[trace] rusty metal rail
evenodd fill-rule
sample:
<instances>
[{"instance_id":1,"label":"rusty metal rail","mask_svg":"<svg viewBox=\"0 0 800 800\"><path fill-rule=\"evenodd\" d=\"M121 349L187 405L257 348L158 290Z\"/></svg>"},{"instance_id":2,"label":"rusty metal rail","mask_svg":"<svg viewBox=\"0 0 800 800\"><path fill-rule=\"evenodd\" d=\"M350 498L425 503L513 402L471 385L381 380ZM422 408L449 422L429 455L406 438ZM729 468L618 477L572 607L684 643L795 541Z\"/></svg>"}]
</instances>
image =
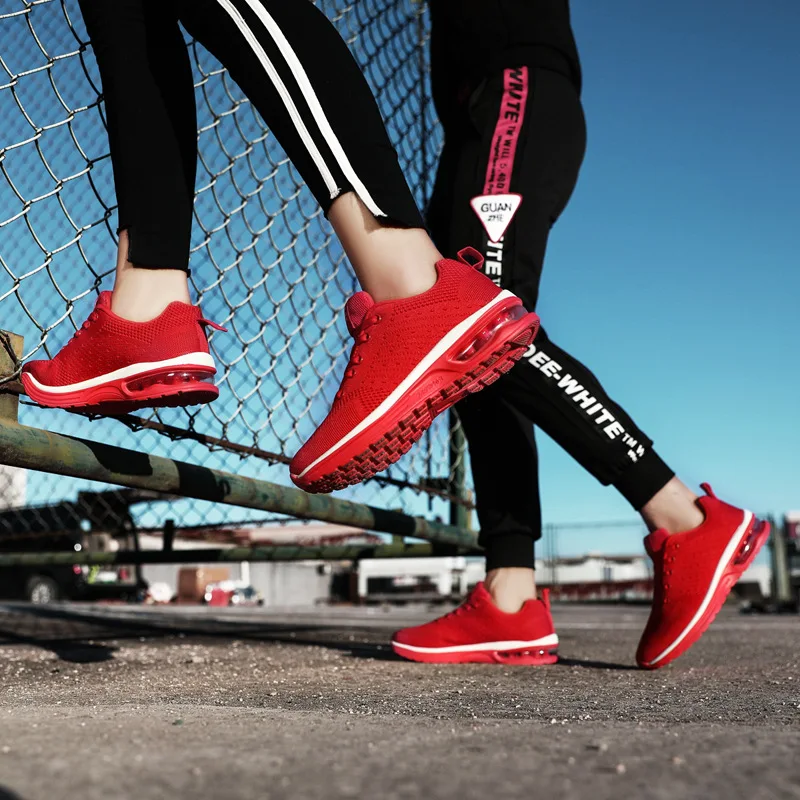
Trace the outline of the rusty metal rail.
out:
<instances>
[{"instance_id":1,"label":"rusty metal rail","mask_svg":"<svg viewBox=\"0 0 800 800\"><path fill-rule=\"evenodd\" d=\"M417 538L471 550L476 549L476 537L473 531L412 516L324 495L310 495L298 489L170 459L49 432L0 419L0 462L12 466L204 500L352 526L367 530Z\"/></svg>"},{"instance_id":2,"label":"rusty metal rail","mask_svg":"<svg viewBox=\"0 0 800 800\"><path fill-rule=\"evenodd\" d=\"M427 543L408 543L397 542L379 545L367 544L306 546L290 545L172 550L99 552L83 551L8 553L0 553L0 566L78 565L193 564L281 561L306 561L310 560L351 561L372 558L392 558L442 555L467 554L472 551L448 545L443 546Z\"/></svg>"}]
</instances>

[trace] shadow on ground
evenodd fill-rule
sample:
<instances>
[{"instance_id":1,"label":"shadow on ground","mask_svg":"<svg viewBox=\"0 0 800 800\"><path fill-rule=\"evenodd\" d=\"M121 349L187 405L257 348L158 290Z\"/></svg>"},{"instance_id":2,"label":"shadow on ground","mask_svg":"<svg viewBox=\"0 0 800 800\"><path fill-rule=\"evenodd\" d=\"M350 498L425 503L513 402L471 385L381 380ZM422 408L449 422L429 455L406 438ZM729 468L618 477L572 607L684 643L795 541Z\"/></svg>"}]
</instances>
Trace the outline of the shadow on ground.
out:
<instances>
[{"instance_id":1,"label":"shadow on ground","mask_svg":"<svg viewBox=\"0 0 800 800\"><path fill-rule=\"evenodd\" d=\"M89 609L50 608L45 606L0 606L0 645L27 645L50 651L63 661L73 663L91 663L111 660L118 647L108 641L185 637L228 644L234 641L279 643L298 646L321 647L347 654L354 658L384 661L403 661L389 648L387 630L332 623L309 624L210 619L188 619L185 615L167 613L140 619L112 616L106 613L94 613ZM560 666L610 670L634 670L634 666L605 661L566 659L561 658Z\"/></svg>"}]
</instances>

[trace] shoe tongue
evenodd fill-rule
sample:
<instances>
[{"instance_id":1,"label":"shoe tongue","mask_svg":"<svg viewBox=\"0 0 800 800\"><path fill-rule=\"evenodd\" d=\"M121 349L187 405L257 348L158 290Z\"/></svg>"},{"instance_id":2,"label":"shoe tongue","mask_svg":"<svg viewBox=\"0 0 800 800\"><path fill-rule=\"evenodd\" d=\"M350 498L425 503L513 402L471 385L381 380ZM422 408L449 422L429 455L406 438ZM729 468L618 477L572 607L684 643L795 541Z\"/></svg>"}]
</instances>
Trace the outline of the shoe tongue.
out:
<instances>
[{"instance_id":1,"label":"shoe tongue","mask_svg":"<svg viewBox=\"0 0 800 800\"><path fill-rule=\"evenodd\" d=\"M479 600L492 599L483 581L482 581L475 585L473 589L470 593L468 599L474 601Z\"/></svg>"},{"instance_id":2,"label":"shoe tongue","mask_svg":"<svg viewBox=\"0 0 800 800\"><path fill-rule=\"evenodd\" d=\"M644 540L645 547L648 554L652 557L660 553L669 537L669 533L663 529L658 529L647 536Z\"/></svg>"},{"instance_id":3,"label":"shoe tongue","mask_svg":"<svg viewBox=\"0 0 800 800\"><path fill-rule=\"evenodd\" d=\"M95 307L97 309L106 309L110 310L111 308L112 293L109 291L104 291L99 294Z\"/></svg>"},{"instance_id":4,"label":"shoe tongue","mask_svg":"<svg viewBox=\"0 0 800 800\"><path fill-rule=\"evenodd\" d=\"M345 318L348 330L351 335L354 335L363 321L367 313L375 304L368 292L360 291L353 295L347 302L345 308Z\"/></svg>"}]
</instances>

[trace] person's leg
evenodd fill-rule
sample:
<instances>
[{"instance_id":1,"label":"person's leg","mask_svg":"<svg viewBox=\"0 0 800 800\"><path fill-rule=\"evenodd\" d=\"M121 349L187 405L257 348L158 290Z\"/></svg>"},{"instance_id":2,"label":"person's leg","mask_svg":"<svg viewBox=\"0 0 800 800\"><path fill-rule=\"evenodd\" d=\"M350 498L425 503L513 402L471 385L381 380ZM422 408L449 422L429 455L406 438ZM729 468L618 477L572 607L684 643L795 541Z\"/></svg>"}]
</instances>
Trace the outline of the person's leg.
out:
<instances>
[{"instance_id":1,"label":"person's leg","mask_svg":"<svg viewBox=\"0 0 800 800\"><path fill-rule=\"evenodd\" d=\"M499 609L509 613L517 612L527 600L536 599L534 543L541 533L541 507L538 486L538 460L533 424L490 389L458 405L458 415L468 443L476 498L476 509L479 525L479 542L486 554L486 588ZM506 469L506 464L513 465L513 469Z\"/></svg>"},{"instance_id":2,"label":"person's leg","mask_svg":"<svg viewBox=\"0 0 800 800\"><path fill-rule=\"evenodd\" d=\"M508 403L550 435L602 483L614 485L640 514L652 532L644 542L654 564L654 599L650 617L636 654L639 665L655 669L675 659L701 637L725 599L731 587L751 562L768 535L769 526L756 519L752 513L720 502L706 486L706 496L699 498L679 480L653 449L652 442L621 407L612 401L594 375L576 359L554 344L543 329L523 358L519 367L493 387ZM501 252L489 264L503 284L519 294L529 307L535 307L538 279L535 266L540 264L549 229L566 202L568 193L557 202L553 181L547 179L549 164L557 163L558 144L544 141L531 149L531 138L526 138L520 161L522 204L502 244ZM548 124L539 127L542 137L556 130L570 108L562 102L569 93L568 83L558 75L536 71L532 109L549 109ZM577 116L581 108L573 92L572 114ZM552 153L553 160L537 158L543 152ZM526 262L524 254L536 256Z\"/></svg>"},{"instance_id":3,"label":"person's leg","mask_svg":"<svg viewBox=\"0 0 800 800\"><path fill-rule=\"evenodd\" d=\"M120 238L113 310L132 321L153 318L172 300L188 301L188 262L196 165L196 118L190 61L171 1L125 0L111 4L102 0L81 0L81 7L103 81L119 211ZM376 169L370 159L358 160L370 148L350 149L340 157L343 175L313 174L305 178L320 200L350 259L362 287L378 301L419 294L434 285L435 264L442 257L425 232L366 82L338 36L329 35L328 26L319 24L320 13L303 2L293 11L271 3L270 13L283 20L282 30L303 25L302 50L314 50L318 57L302 65L316 86L332 81L330 74L315 74L329 65L328 54L336 61L335 83L352 87L325 110L333 129L346 129L358 118L360 142L375 146L387 162L377 171L388 177L377 193L368 191L357 174ZM250 10L247 3L218 3L213 1L187 4L181 9L188 28L220 57L261 108L277 106L275 90L251 56L241 59L241 38L230 34L219 36L214 22L230 12L240 18ZM282 142L292 143L296 139L274 114L270 114L271 125ZM308 158L303 148L292 148L291 157L302 166ZM159 273L145 272L145 268L159 268Z\"/></svg>"},{"instance_id":4,"label":"person's leg","mask_svg":"<svg viewBox=\"0 0 800 800\"><path fill-rule=\"evenodd\" d=\"M489 82L473 100L471 113L476 129L482 130L482 147L490 155L481 157L477 176L463 169L455 179L460 185L456 188L454 216L460 237L477 244L486 253L486 274L521 296L528 307L535 307L549 231L568 201L577 178L585 143L583 116L577 94L566 77L546 70L530 70L524 83L525 113L506 185L498 188L521 196L521 203L502 238L494 243L467 199L482 189L485 197L496 189L496 151L485 144L495 135L493 121L502 115L503 97L508 96L509 74L501 91L498 78ZM482 404L495 403L499 415L503 399L550 435L604 484L614 484L651 525L677 531L692 527L702 520L693 495L652 451L652 442L638 429L626 412L609 398L599 381L583 364L550 341L542 330L518 368L481 397ZM490 457L473 461L473 472L488 471L496 460ZM530 536L539 538L539 521L531 518ZM501 586L506 576L502 572L492 575L494 585ZM495 546L490 532L485 533L490 557ZM508 572L508 581L518 582L514 573ZM524 602L526 592L520 591L519 602ZM531 471L532 485L536 485L536 473ZM496 505L503 507L503 499L497 498Z\"/></svg>"},{"instance_id":5,"label":"person's leg","mask_svg":"<svg viewBox=\"0 0 800 800\"><path fill-rule=\"evenodd\" d=\"M406 659L431 663L468 662L528 665L545 665L557 662L558 637L553 624L547 591L537 598L534 565L534 542L541 527L541 511L536 482L538 469L533 424L504 402L491 388L459 406L459 418L468 438L480 528L479 541L486 553L486 577L457 609L431 622L395 632L390 643L395 653Z\"/></svg>"},{"instance_id":6,"label":"person's leg","mask_svg":"<svg viewBox=\"0 0 800 800\"><path fill-rule=\"evenodd\" d=\"M708 486L704 497L698 497L679 480L653 449L653 444L618 405L609 398L593 374L586 367L552 342L541 329L534 345L530 346L519 366L494 387L510 405L535 422L602 483L615 486L642 516L651 532L644 544L654 563L654 596L651 614L637 650L637 663L651 670L668 664L697 642L715 616L737 579L750 565L769 534L769 526L755 518L751 512L718 501ZM503 595L508 603L515 575L509 570L500 571L507 585ZM519 601L529 597L523 587L519 592Z\"/></svg>"},{"instance_id":7,"label":"person's leg","mask_svg":"<svg viewBox=\"0 0 800 800\"><path fill-rule=\"evenodd\" d=\"M508 375L496 389L508 403L534 422L604 485L614 485L637 511L641 511L657 497L677 493L671 509L675 522L698 523L698 518L684 511L683 497L673 488L680 485L672 471L653 450L652 442L636 425L629 415L610 398L594 374L583 364L552 341L542 328L536 342L528 348L515 375ZM656 513L666 518L668 509L656 503ZM692 506L695 495L686 504Z\"/></svg>"},{"instance_id":8,"label":"person's leg","mask_svg":"<svg viewBox=\"0 0 800 800\"><path fill-rule=\"evenodd\" d=\"M698 495L682 482L677 476L673 476L667 483L647 500L640 508L636 509L640 514L649 531L664 530L671 534L688 530L702 524L703 516L697 505ZM632 474L631 479L636 482L636 476ZM636 507L639 503L632 503ZM645 491L643 496L649 493Z\"/></svg>"},{"instance_id":9,"label":"person's leg","mask_svg":"<svg viewBox=\"0 0 800 800\"><path fill-rule=\"evenodd\" d=\"M391 643L396 654L411 660L436 663L456 661L538 665L555 663L558 643L546 593L537 600L534 567L534 543L541 533L537 456L532 422L507 403L497 389L502 379L477 396L467 398L458 405L458 414L469 444L480 529L479 541L486 553L487 577L457 610L429 623L395 632ZM445 144L427 217L436 243L449 248L453 240L485 245L472 198L486 196L478 201L476 208L492 222L498 221L496 193L506 199L514 187L496 185L501 174L507 180L518 173L521 151L526 149L530 115L528 70L508 70L490 77L474 93L460 115L454 108L445 109ZM498 281L497 253L486 253L485 273ZM544 254L545 236L537 253L528 252L529 260L537 260L537 280ZM543 164L552 163L548 149L537 153ZM579 163L583 144L579 139L577 146Z\"/></svg>"},{"instance_id":10,"label":"person's leg","mask_svg":"<svg viewBox=\"0 0 800 800\"><path fill-rule=\"evenodd\" d=\"M196 125L192 79L186 47L169 0L80 0L102 79L112 164L119 207L120 233L114 291L100 293L94 310L72 340L50 359L27 362L20 377L29 396L40 405L114 414L145 407L184 405L209 402L219 395L213 381L215 370L200 309L190 304L187 278L196 156Z\"/></svg>"},{"instance_id":11,"label":"person's leg","mask_svg":"<svg viewBox=\"0 0 800 800\"><path fill-rule=\"evenodd\" d=\"M532 424L503 400L495 385L477 396L465 398L456 409L468 443L476 495L476 509L487 562L486 588L500 610L517 612L527 600L536 598L534 567L534 543L541 535L541 518L538 485L538 461ZM449 250L462 240L478 247L486 259L483 269L494 280L499 280L493 263L495 252L487 249L488 238L473 208L471 200L485 192L503 144L496 136L511 103L517 102L524 89L526 103L530 87L527 74L520 82L521 72L511 71L492 76L470 94L463 92L461 104L454 92L439 92L439 115L445 122L445 141L426 217L435 242L441 249ZM502 163L512 177L519 171L520 158L530 124L504 129L515 144L515 153ZM535 275L540 274L546 240L544 236L536 253L528 253L528 260L535 263ZM440 74L448 65L440 62L439 73L432 78L449 86L450 76ZM568 169L563 181L575 180ZM581 139L572 147L582 152Z\"/></svg>"},{"instance_id":12,"label":"person's leg","mask_svg":"<svg viewBox=\"0 0 800 800\"><path fill-rule=\"evenodd\" d=\"M532 340L539 321L510 293L501 291L467 263L443 260L424 230L422 220L399 166L367 81L335 28L312 3L302 0L180 0L180 17L188 31L222 62L263 117L331 221L364 289L348 302L345 317L356 342L341 387L328 416L292 460L289 473L296 484L309 491L331 491L364 480L400 458L430 425L435 416L471 390L476 392L519 359L521 342Z\"/></svg>"},{"instance_id":13,"label":"person's leg","mask_svg":"<svg viewBox=\"0 0 800 800\"><path fill-rule=\"evenodd\" d=\"M436 207L444 204L434 194L433 238L454 236L477 247L485 257L484 273L503 288L523 292L529 304L536 304L549 230L567 203L576 181L585 146L585 130L577 94L566 79L548 71L518 67L492 74L471 96L465 111L470 121L469 134L458 141L459 161L448 166L443 160L437 185L449 184L448 225L442 224L445 217ZM541 519L538 492L538 466L531 420L508 403L500 389L506 376L479 397L465 399L457 408L469 443L483 546L487 556L487 588L503 610L515 611L536 595L534 575L534 542L541 537ZM494 209L499 199L517 196L520 202L502 219L508 227L498 232L492 224L499 216ZM523 504L515 517L516 554L509 551L505 511ZM517 435L483 440L485 424L502 429L519 429ZM527 552L527 561L521 565L518 553ZM511 446L508 458L502 451Z\"/></svg>"},{"instance_id":14,"label":"person's leg","mask_svg":"<svg viewBox=\"0 0 800 800\"><path fill-rule=\"evenodd\" d=\"M436 279L435 265L442 257L426 233L419 211L403 176L376 103L361 70L338 33L320 11L306 0L179 0L180 17L187 30L221 61L260 112L315 196L342 243L361 286L376 302L414 296L432 287Z\"/></svg>"},{"instance_id":15,"label":"person's leg","mask_svg":"<svg viewBox=\"0 0 800 800\"><path fill-rule=\"evenodd\" d=\"M582 363L551 342L543 329L515 372L504 377L485 397L485 403L502 398L552 437L604 484L615 484L650 523L680 531L698 524L699 512L693 495L655 454L651 452L652 442L638 429L626 412L610 399L598 380ZM569 200L576 181L585 146L585 129L578 95L565 77L547 70L530 70L527 83L526 112L507 186L499 188L521 195L521 204L500 241L493 242L475 214L467 212L466 198L471 189L465 187L457 192L463 219L461 234L469 241L478 241L487 258L487 275L521 296L530 308L536 306L548 234ZM492 130L492 103L487 99L488 107L477 98L471 113L486 140ZM503 584L520 585L516 573L500 569L491 576L499 594L515 597ZM492 189L492 150L484 179L484 193ZM521 585L515 602L526 601L529 588ZM540 536L539 520L531 519L531 537ZM480 461L473 463L475 472L490 468ZM495 548L491 534L486 534L490 553ZM632 466L641 458L645 461L638 469ZM536 474L532 472L532 484L537 485ZM495 86L494 95L500 95L500 86Z\"/></svg>"},{"instance_id":16,"label":"person's leg","mask_svg":"<svg viewBox=\"0 0 800 800\"><path fill-rule=\"evenodd\" d=\"M370 211L355 192L347 192L335 199L328 212L328 217L351 263L362 288L377 302L399 299L418 295L430 289L436 281L435 264L443 258L423 228L417 227L408 228L385 224Z\"/></svg>"},{"instance_id":17,"label":"person's leg","mask_svg":"<svg viewBox=\"0 0 800 800\"><path fill-rule=\"evenodd\" d=\"M517 612L527 600L536 598L534 544L541 531L541 514L538 487L538 462L533 426L491 389L457 404L457 417L464 430L469 447L480 533L479 543L486 552L486 588L498 608L505 612ZM445 91L439 91L440 105L437 110L445 130L445 140L426 217L434 241L445 251L453 250L462 238L468 242L470 232L464 229L462 215L458 214L455 196L461 193L460 184L470 187L475 165L481 163L480 144L466 110L458 104L455 88L451 83L457 76L441 73L448 65L440 60L433 78L445 82ZM512 472L498 468L498 442L504 442L502 461L516 465Z\"/></svg>"},{"instance_id":18,"label":"person's leg","mask_svg":"<svg viewBox=\"0 0 800 800\"><path fill-rule=\"evenodd\" d=\"M152 0L79 0L101 76L117 200L120 231L115 285L112 297L112 311L126 319L139 322L154 319L173 301L190 303L187 277L196 166L196 114L190 60L171 1L157 3Z\"/></svg>"},{"instance_id":19,"label":"person's leg","mask_svg":"<svg viewBox=\"0 0 800 800\"><path fill-rule=\"evenodd\" d=\"M476 485L500 486L500 492L476 492L481 520L500 520L511 495L502 495L503 483L517 491L517 462L506 457L506 441L482 436L481 423L497 427L504 403L548 433L602 483L614 485L641 514L653 533L644 542L656 565L654 606L636 656L639 664L652 669L670 662L697 640L713 618L736 579L751 562L770 530L750 513L719 502L706 486L707 497L699 498L676 478L626 412L610 399L594 375L576 359L553 343L542 329L517 368L480 397L461 404L458 411L467 422ZM450 177L456 188L450 192L457 209L452 218L473 229L460 234L487 252L486 273L519 294L530 308L535 306L548 232L569 198L582 156L582 113L577 95L564 77L536 69L528 93L520 93L527 101L526 130L519 132L514 167L494 170L490 154L485 187L499 174L510 174L510 183L501 189L522 194L522 203L502 239L493 243L470 213L470 182L481 179L474 169L459 169ZM398 654L419 660L451 660L454 656L431 643L457 640L462 643L458 660L479 660L484 646L499 646L489 627L505 629L508 639L523 639L525 610L531 611L530 584L519 583L516 555L503 545L503 530L496 521L493 528L480 532L491 565L501 564L490 573L492 591L470 598L459 617L449 617L396 634L393 643ZM472 118L481 120L482 99L502 112L501 87L488 81L473 102ZM510 611L521 602L520 616L497 616L498 596ZM539 534L539 514L530 513L527 521L532 540ZM530 460L528 464L531 491L537 487ZM539 609L541 624L546 629L547 616Z\"/></svg>"}]
</instances>

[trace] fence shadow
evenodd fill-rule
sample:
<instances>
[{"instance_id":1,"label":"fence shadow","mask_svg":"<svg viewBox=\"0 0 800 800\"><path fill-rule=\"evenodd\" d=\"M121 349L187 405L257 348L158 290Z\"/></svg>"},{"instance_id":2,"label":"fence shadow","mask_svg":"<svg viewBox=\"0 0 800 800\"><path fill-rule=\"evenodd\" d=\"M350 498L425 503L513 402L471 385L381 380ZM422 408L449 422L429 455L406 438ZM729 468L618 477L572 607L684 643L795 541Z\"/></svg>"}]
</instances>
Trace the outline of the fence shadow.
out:
<instances>
[{"instance_id":1,"label":"fence shadow","mask_svg":"<svg viewBox=\"0 0 800 800\"><path fill-rule=\"evenodd\" d=\"M119 646L107 643L126 640L186 637L220 642L239 641L266 642L312 647L322 647L348 654L355 658L401 661L390 649L387 642L369 642L368 638L375 636L375 629L332 623L310 624L210 619L189 620L181 614L160 614L157 619L153 617L138 619L115 617L106 614L42 606L16 606L7 614L0 605L0 644L19 644L37 647L50 651L62 660L79 663L106 661L112 659Z\"/></svg>"},{"instance_id":2,"label":"fence shadow","mask_svg":"<svg viewBox=\"0 0 800 800\"><path fill-rule=\"evenodd\" d=\"M48 650L64 661L75 663L110 661L119 647L117 642L126 640L189 637L210 642L270 642L297 646L320 647L344 653L354 658L387 661L404 661L392 651L388 643L388 629L344 624L335 620L311 624L306 623L209 618L201 617L190 619L184 614L166 612L151 616L123 617L85 609L76 610L66 607L28 606L0 607L0 644L23 644ZM558 662L559 667L579 667L584 669L623 671L638 670L635 665L589 659L562 658Z\"/></svg>"}]
</instances>

